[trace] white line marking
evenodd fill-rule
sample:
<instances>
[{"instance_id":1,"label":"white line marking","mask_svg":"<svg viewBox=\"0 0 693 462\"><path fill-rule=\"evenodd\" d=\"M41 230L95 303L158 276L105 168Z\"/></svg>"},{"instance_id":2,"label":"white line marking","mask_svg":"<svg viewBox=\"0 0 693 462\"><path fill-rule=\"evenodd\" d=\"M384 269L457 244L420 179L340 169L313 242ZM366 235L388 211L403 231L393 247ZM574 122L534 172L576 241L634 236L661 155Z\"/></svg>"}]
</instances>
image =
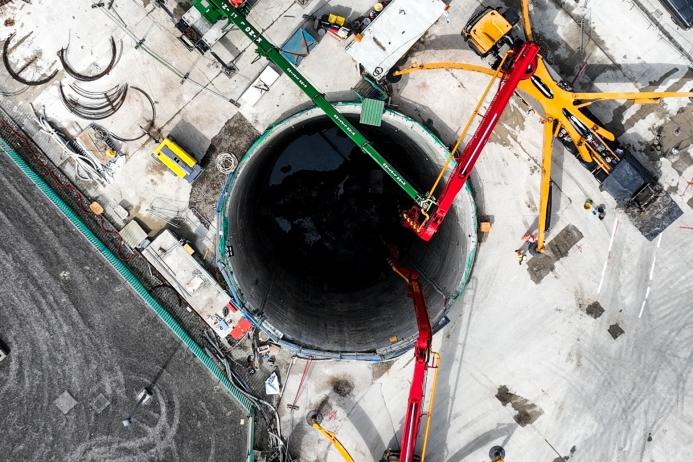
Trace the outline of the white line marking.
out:
<instances>
[{"instance_id":1,"label":"white line marking","mask_svg":"<svg viewBox=\"0 0 693 462\"><path fill-rule=\"evenodd\" d=\"M646 300L643 300L640 311L638 317L639 318L641 318L642 314L643 314L646 302Z\"/></svg>"},{"instance_id":2,"label":"white line marking","mask_svg":"<svg viewBox=\"0 0 693 462\"><path fill-rule=\"evenodd\" d=\"M611 251L613 246L615 235L619 220L617 216L612 229L609 246L608 248L606 260L605 260L597 292L597 295L599 295L601 291L606 271L608 264Z\"/></svg>"},{"instance_id":3,"label":"white line marking","mask_svg":"<svg viewBox=\"0 0 693 462\"><path fill-rule=\"evenodd\" d=\"M655 267L656 258L656 254L653 256L650 273L649 276L649 281L652 281Z\"/></svg>"},{"instance_id":4,"label":"white line marking","mask_svg":"<svg viewBox=\"0 0 693 462\"><path fill-rule=\"evenodd\" d=\"M651 283L653 279L656 260L656 253L661 244L662 238L662 234L660 234L653 254L651 267L649 275L649 281L641 307L638 317L641 318L643 314L645 306L651 290Z\"/></svg>"}]
</instances>

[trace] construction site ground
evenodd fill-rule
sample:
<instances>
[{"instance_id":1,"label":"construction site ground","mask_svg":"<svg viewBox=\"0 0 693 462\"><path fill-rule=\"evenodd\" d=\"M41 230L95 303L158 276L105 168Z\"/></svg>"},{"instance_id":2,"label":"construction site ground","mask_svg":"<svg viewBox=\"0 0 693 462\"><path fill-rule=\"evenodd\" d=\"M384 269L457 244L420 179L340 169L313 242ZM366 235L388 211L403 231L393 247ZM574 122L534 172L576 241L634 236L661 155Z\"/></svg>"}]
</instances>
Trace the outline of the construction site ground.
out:
<instances>
[{"instance_id":1,"label":"construction site ground","mask_svg":"<svg viewBox=\"0 0 693 462\"><path fill-rule=\"evenodd\" d=\"M246 413L177 339L109 265L2 152L0 156L0 226L4 233L0 246L0 323L3 339L12 350L0 367L2 437L0 443L3 460L21 461L174 460L242 460L246 451ZM152 399L136 409L138 395L146 386L152 391ZM132 423L126 429L121 422L132 415Z\"/></svg>"},{"instance_id":2,"label":"construction site ground","mask_svg":"<svg viewBox=\"0 0 693 462\"><path fill-rule=\"evenodd\" d=\"M491 218L492 229L481 242L469 286L451 312L451 323L433 339L442 359L427 456L430 461L485 461L491 445L504 445L508 461L527 462L644 460L686 460L693 446L693 291L691 263L693 259L693 105L687 99L646 106L616 103L596 103L591 109L654 172L685 213L654 241L646 241L582 165L561 144L554 145L554 201L549 255L518 263L514 251L536 219L540 172L542 125L537 114L516 98L506 111L471 179L480 215ZM177 133L197 155L218 153L211 140L239 157L248 146L248 133L264 131L270 124L311 104L304 94L283 75L254 106L235 106L209 89L236 101L267 64L238 31L231 31L214 50L238 57L238 71L229 79L209 55L202 56L181 46L172 20L151 2L116 0L113 9L127 24L127 29L189 77L185 80L143 51L105 9L71 1L58 7L44 0L30 3L16 1L0 8L0 18L12 18L12 25L0 26L0 38L34 32L12 55L19 62L40 51L39 65L48 74L56 50L70 42L71 63L82 70L106 61L110 34L123 43L122 57L109 76L92 84L100 90L125 81L144 89L156 101L156 127L162 134ZM174 343L120 282L105 283L82 275L80 281L100 296L86 322L73 307L42 291L35 296L53 308L41 313L57 323L76 322L85 336L74 346L56 344L61 359L37 359L35 372L50 377L54 362L75 355L103 370L93 357L117 336L137 329L143 333L122 344L119 361L104 353L103 361L126 378L110 406L126 409L136 392L174 352L168 371L185 360L185 376L162 375L160 398L167 397L170 417L148 413L142 438L123 441L114 433L105 438L105 447L85 447L112 456L141 443L142 450L155 451L164 443L165 460L233 460L243 433L234 404L217 391L205 371ZM689 90L693 85L693 31L679 31L655 0L568 1L535 0L531 15L543 54L577 90ZM302 462L341 460L329 443L306 424L305 414L323 402L324 426L335 432L356 460L378 460L387 447L397 447L412 370L411 353L387 364L294 360L287 378L288 361L277 363L285 389L278 407L291 450ZM214 217L208 216L218 198L213 186L193 195L197 214L190 211L191 186L164 169L150 154L156 142L149 137L125 145L126 161L107 187L76 181L86 194L103 204L108 216L121 203L154 234L176 218L208 263L213 261L216 231ZM488 77L457 71L428 71L411 74L393 86L392 104L398 110L427 124L450 146L473 109ZM276 43L283 43L303 21L303 13L352 12L356 17L371 6L368 0L311 1L259 0L248 18ZM353 100L351 88L361 79L356 65L344 51L345 43L327 35L298 67L331 101ZM461 37L459 31L482 2L455 0L447 13L410 52L407 63L442 61L480 62ZM61 71L52 83L1 99L4 109L24 116L25 128L70 176L70 166L32 120L30 103L71 131L87 125L68 112L58 98L57 82L66 77ZM133 135L149 114L146 102L135 97L103 125L121 135ZM76 239L50 251L48 260L82 258L66 278L103 264ZM69 386L57 385L37 392L34 400L45 408L43 426L65 425L50 403ZM3 189L24 185L25 179L2 162ZM87 409L91 388L71 377L77 400ZM42 230L65 226L57 214L41 211ZM607 207L604 221L582 207L587 198ZM192 421L180 417L194 409L209 430L186 428ZM22 86L2 76L0 90L13 91ZM238 137L223 126L233 119L245 134ZM46 344L28 335L27 341L46 354ZM36 237L37 242L70 237L65 233ZM485 5L518 7L518 2L488 1ZM67 448L70 443L46 442L46 449ZM167 3L176 15L188 7ZM215 174L214 162L206 161L209 175ZM135 342L148 335L144 351ZM102 340L101 322L111 327ZM29 215L37 208L22 201ZM203 457L185 457L197 449ZM142 355L153 363L131 360ZM213 177L200 185L219 184ZM38 330L42 319L30 321ZM72 282L51 280L55 286Z\"/></svg>"}]
</instances>

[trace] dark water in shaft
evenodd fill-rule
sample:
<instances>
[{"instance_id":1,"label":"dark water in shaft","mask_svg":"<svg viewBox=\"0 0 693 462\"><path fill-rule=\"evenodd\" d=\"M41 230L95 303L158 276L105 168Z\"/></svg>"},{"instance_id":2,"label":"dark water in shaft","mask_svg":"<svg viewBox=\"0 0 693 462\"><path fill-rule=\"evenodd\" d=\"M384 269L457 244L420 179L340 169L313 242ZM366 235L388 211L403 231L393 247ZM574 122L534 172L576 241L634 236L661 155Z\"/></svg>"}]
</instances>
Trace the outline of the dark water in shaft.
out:
<instances>
[{"instance_id":1,"label":"dark water in shaft","mask_svg":"<svg viewBox=\"0 0 693 462\"><path fill-rule=\"evenodd\" d=\"M266 155L272 158L258 198L259 231L271 242L277 264L290 271L307 286L317 287L324 291L351 291L374 285L389 275L386 245L406 246L416 236L401 225L400 211L413 206L412 202L379 166L328 120L321 119L277 141ZM411 151L412 147L399 144L401 138L391 131L361 126L366 135L383 155L410 180L416 180L416 172L410 156L401 155L405 151Z\"/></svg>"}]
</instances>

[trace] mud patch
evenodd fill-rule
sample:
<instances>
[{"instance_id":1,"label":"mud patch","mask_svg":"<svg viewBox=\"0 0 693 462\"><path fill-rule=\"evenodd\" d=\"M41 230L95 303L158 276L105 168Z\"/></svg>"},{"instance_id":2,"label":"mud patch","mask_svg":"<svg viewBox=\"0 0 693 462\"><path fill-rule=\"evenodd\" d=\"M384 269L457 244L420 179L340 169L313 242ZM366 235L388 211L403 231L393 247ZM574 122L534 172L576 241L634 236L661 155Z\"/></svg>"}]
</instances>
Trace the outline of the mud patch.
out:
<instances>
[{"instance_id":1,"label":"mud patch","mask_svg":"<svg viewBox=\"0 0 693 462\"><path fill-rule=\"evenodd\" d=\"M340 378L334 377L330 382L332 389L336 394L342 397L348 396L353 392L354 386L353 382L349 379L345 378Z\"/></svg>"},{"instance_id":2,"label":"mud patch","mask_svg":"<svg viewBox=\"0 0 693 462\"><path fill-rule=\"evenodd\" d=\"M381 377L389 371L392 366L394 362L392 361L383 362L373 363L371 366L372 380L375 381Z\"/></svg>"},{"instance_id":3,"label":"mud patch","mask_svg":"<svg viewBox=\"0 0 693 462\"><path fill-rule=\"evenodd\" d=\"M604 309L598 301L595 301L587 306L586 311L587 314L595 319L598 319L605 311Z\"/></svg>"},{"instance_id":4,"label":"mud patch","mask_svg":"<svg viewBox=\"0 0 693 462\"><path fill-rule=\"evenodd\" d=\"M519 106L516 104L510 104L505 110L499 123L493 133L493 140L506 147L512 147L512 140L516 140L518 132L524 129L527 116L526 111L523 111L524 106Z\"/></svg>"},{"instance_id":5,"label":"mud patch","mask_svg":"<svg viewBox=\"0 0 693 462\"><path fill-rule=\"evenodd\" d=\"M145 167L145 175L154 177L158 176L162 176L166 174L169 170L163 163L151 156ZM174 174L171 172L172 176Z\"/></svg>"},{"instance_id":6,"label":"mud patch","mask_svg":"<svg viewBox=\"0 0 693 462\"><path fill-rule=\"evenodd\" d=\"M693 106L687 105L672 116L667 121L657 132L656 146L661 154L670 160L672 168L681 176L693 163L693 157L689 149L693 143L693 139L690 135L690 131L689 127L693 126Z\"/></svg>"},{"instance_id":7,"label":"mud patch","mask_svg":"<svg viewBox=\"0 0 693 462\"><path fill-rule=\"evenodd\" d=\"M611 336L615 340L622 335L626 333L625 332L620 326L618 323L616 323L609 326L608 331Z\"/></svg>"},{"instance_id":8,"label":"mud patch","mask_svg":"<svg viewBox=\"0 0 693 462\"><path fill-rule=\"evenodd\" d=\"M569 250L579 242L583 237L583 235L575 225L568 225L559 232L546 246L548 250L556 260L558 260L568 255Z\"/></svg>"},{"instance_id":9,"label":"mud patch","mask_svg":"<svg viewBox=\"0 0 693 462\"><path fill-rule=\"evenodd\" d=\"M192 3L187 0L178 1L173 9L173 14L175 19L178 20L192 7ZM146 2L149 3L150 0Z\"/></svg>"},{"instance_id":10,"label":"mud patch","mask_svg":"<svg viewBox=\"0 0 693 462\"><path fill-rule=\"evenodd\" d=\"M538 284L549 274L555 269L555 259L551 256L547 254L540 254L530 259L527 264L527 270L531 279L534 283Z\"/></svg>"},{"instance_id":11,"label":"mud patch","mask_svg":"<svg viewBox=\"0 0 693 462\"><path fill-rule=\"evenodd\" d=\"M576 245L584 236L577 227L571 224L562 229L546 246L545 252L530 259L527 264L527 270L532 281L538 284L550 273L555 269L555 262L568 255L570 249Z\"/></svg>"},{"instance_id":12,"label":"mud patch","mask_svg":"<svg viewBox=\"0 0 693 462\"><path fill-rule=\"evenodd\" d=\"M213 137L201 164L204 168L203 172L193 184L190 199L190 206L211 223L215 216L216 204L227 177L216 168L216 161L219 154L224 152L232 154L239 160L255 140L259 137L259 133L247 120L242 114L238 113L227 121L218 134Z\"/></svg>"},{"instance_id":13,"label":"mud patch","mask_svg":"<svg viewBox=\"0 0 693 462\"><path fill-rule=\"evenodd\" d=\"M513 418L521 427L534 423L543 413L543 410L535 404L524 398L509 391L508 387L504 385L498 387L498 391L495 397L500 401L503 406L510 404L515 411L517 412Z\"/></svg>"}]
</instances>

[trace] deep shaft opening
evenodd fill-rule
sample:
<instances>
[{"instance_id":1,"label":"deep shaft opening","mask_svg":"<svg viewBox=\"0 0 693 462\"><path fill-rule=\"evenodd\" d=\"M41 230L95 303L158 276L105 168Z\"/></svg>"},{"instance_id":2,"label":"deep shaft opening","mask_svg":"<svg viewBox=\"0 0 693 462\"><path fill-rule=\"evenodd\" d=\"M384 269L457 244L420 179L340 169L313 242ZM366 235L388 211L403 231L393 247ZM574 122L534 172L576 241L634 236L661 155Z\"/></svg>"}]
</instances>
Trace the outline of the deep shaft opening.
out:
<instances>
[{"instance_id":1,"label":"deep shaft opening","mask_svg":"<svg viewBox=\"0 0 693 462\"><path fill-rule=\"evenodd\" d=\"M264 317L289 340L310 348L348 352L372 351L389 346L393 339L399 340L416 334L413 304L407 296L405 284L387 266L388 244L400 249L402 263L418 270L423 277L431 321L435 324L441 317L447 298L457 289L464 264L465 240L455 212L451 213L437 235L428 244L402 226L400 213L412 205L412 201L383 171L324 116L317 116L295 124L270 138L252 154L238 174L227 207L233 253L231 264L249 309L259 317ZM385 123L380 127L358 126L376 148L416 187L422 189L431 184L439 166L429 158L426 148L398 127Z\"/></svg>"}]
</instances>

